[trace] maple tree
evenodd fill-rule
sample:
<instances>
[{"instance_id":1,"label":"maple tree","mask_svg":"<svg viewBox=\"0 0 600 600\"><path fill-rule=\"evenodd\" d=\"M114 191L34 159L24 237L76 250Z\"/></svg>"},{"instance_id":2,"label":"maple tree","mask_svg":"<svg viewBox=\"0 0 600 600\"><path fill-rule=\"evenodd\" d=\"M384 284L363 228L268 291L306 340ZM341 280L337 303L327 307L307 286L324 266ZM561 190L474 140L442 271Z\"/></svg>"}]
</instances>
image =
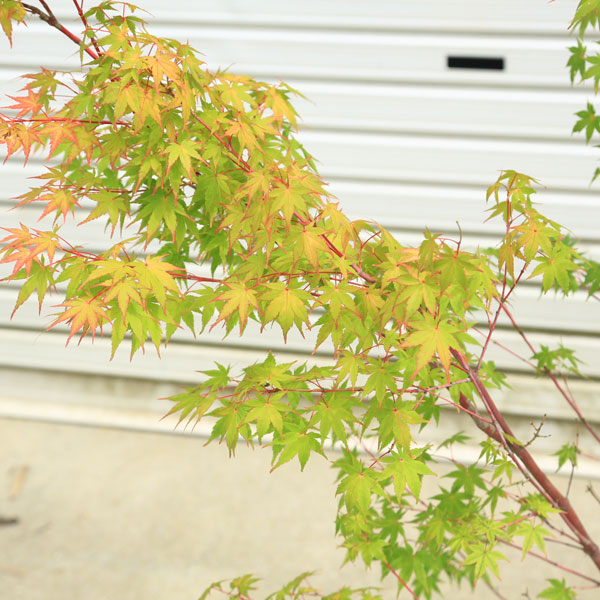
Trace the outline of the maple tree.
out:
<instances>
[{"instance_id":1,"label":"maple tree","mask_svg":"<svg viewBox=\"0 0 600 600\"><path fill-rule=\"evenodd\" d=\"M539 212L533 201L536 179L507 170L487 190L491 218L503 220L505 233L494 250L466 250L460 241L427 232L419 247L406 247L376 223L349 220L327 191L311 156L293 136L297 125L290 87L208 69L189 45L150 34L134 5L105 1L84 12L80 1L73 2L82 26L77 34L61 25L46 1L39 7L17 0L0 0L0 24L10 41L16 25L38 17L79 45L83 69L76 72L41 71L26 75L27 84L0 118L0 138L9 156L45 150L53 160L39 178L42 183L18 197L18 206L41 202L41 216L54 215L54 227L47 232L22 225L7 229L1 252L2 263L13 266L8 279L22 281L15 310L35 293L40 307L49 289L65 295L52 326L67 324L70 338L105 332L111 336L113 354L122 343L130 343L132 356L150 341L158 350L184 327L199 335L208 327L244 334L249 322L280 328L284 341L292 329L332 348L330 365L282 363L272 354L237 373L218 363L201 384L171 398L180 423L212 418L212 439L224 442L232 453L240 441L271 444L274 469L296 458L303 469L313 453L328 457L338 471L339 510L335 526L350 560L380 563L383 575L395 577L400 591L416 598L433 598L444 578L457 582L494 581L507 545L547 561L546 542L552 537L577 546L600 571L600 549L568 499L538 466L527 441L517 439L489 391L505 386L505 377L486 356L501 316L506 316L530 348L526 359L538 375L548 377L596 443L600 436L581 412L563 377L578 372L578 361L569 348L534 347L518 325L509 303L518 284L534 278L544 292L586 290L591 298L600 287L600 265L581 254L563 228ZM415 444L414 431L443 419L447 404L474 421L484 435L477 465L454 463L449 489L441 485L434 497L421 498L422 478L435 475L435 448ZM95 255L61 237L61 224L74 217L84 222L102 218L111 236L131 225L138 232ZM597 56L588 56L581 40L572 50L571 72L598 83ZM575 598L575 584L560 577L550 579L537 597L561 600ZM582 32L597 24L598 0L581 0L572 24ZM247 599L257 580L248 575L208 589ZM317 596L303 574L270 597L279 599ZM600 127L590 104L575 126L589 137ZM343 589L325 598L378 598L376 589ZM576 466L579 449L574 442L557 450L558 463ZM600 580L554 562L557 569L597 590ZM477 313L488 321L483 343L471 335ZM443 442L446 447L466 441L458 432ZM199 275L198 265L209 265L211 276Z\"/></svg>"}]
</instances>

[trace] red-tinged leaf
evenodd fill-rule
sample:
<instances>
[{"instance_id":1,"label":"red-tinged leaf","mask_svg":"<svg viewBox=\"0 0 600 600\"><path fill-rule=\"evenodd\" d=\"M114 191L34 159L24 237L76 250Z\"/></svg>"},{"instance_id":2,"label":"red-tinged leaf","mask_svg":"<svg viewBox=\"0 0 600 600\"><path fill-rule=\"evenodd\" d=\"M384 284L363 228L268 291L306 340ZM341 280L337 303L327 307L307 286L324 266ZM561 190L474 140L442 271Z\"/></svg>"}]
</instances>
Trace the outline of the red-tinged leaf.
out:
<instances>
[{"instance_id":1,"label":"red-tinged leaf","mask_svg":"<svg viewBox=\"0 0 600 600\"><path fill-rule=\"evenodd\" d=\"M13 105L2 107L19 111L16 117L17 119L29 113L33 115L37 114L43 105L39 102L40 96L40 92L36 93L28 88L27 91L27 96L15 96L6 95L17 103Z\"/></svg>"},{"instance_id":2,"label":"red-tinged leaf","mask_svg":"<svg viewBox=\"0 0 600 600\"><path fill-rule=\"evenodd\" d=\"M7 154L5 158L4 163L14 154L21 149L25 155L25 165L30 155L32 144L40 141L36 131L20 123L15 123L3 122L3 118L0 114L0 143L6 144Z\"/></svg>"},{"instance_id":3,"label":"red-tinged leaf","mask_svg":"<svg viewBox=\"0 0 600 600\"><path fill-rule=\"evenodd\" d=\"M52 156L65 138L76 144L77 140L75 133L73 131L73 124L66 120L61 119L47 122L40 128L39 133L42 139L45 137L49 139L50 143L50 146L48 158L52 157Z\"/></svg>"},{"instance_id":4,"label":"red-tinged leaf","mask_svg":"<svg viewBox=\"0 0 600 600\"><path fill-rule=\"evenodd\" d=\"M101 329L103 324L111 321L105 310L105 307L98 298L75 298L58 305L67 308L47 329L48 330L63 322L70 324L70 333L67 340L67 344L78 331L82 330L81 337L82 339L90 329L92 332L92 337L94 340L96 330L99 326Z\"/></svg>"},{"instance_id":5,"label":"red-tinged leaf","mask_svg":"<svg viewBox=\"0 0 600 600\"><path fill-rule=\"evenodd\" d=\"M166 291L178 293L178 287L173 274L182 271L182 269L170 263L163 261L161 256L149 256L145 258L144 268L137 267L136 269L141 283L147 286L153 293L164 310L166 300Z\"/></svg>"},{"instance_id":6,"label":"red-tinged leaf","mask_svg":"<svg viewBox=\"0 0 600 600\"><path fill-rule=\"evenodd\" d=\"M20 22L24 21L26 14L25 8L19 0L3 0L0 6L0 24L12 48L12 29L13 21Z\"/></svg>"},{"instance_id":7,"label":"red-tinged leaf","mask_svg":"<svg viewBox=\"0 0 600 600\"><path fill-rule=\"evenodd\" d=\"M255 291L246 287L245 282L228 282L224 284L230 289L220 295L214 300L219 301L226 301L219 314L219 319L214 323L213 327L219 322L226 319L235 312L239 313L240 323L240 329L243 330L247 321L251 306L258 310L258 304Z\"/></svg>"},{"instance_id":8,"label":"red-tinged leaf","mask_svg":"<svg viewBox=\"0 0 600 600\"><path fill-rule=\"evenodd\" d=\"M142 305L143 301L138 288L137 283L132 277L124 281L121 281L113 285L111 285L104 297L104 302L107 303L115 297L117 297L118 305L125 323L127 311L130 301L133 301L138 304Z\"/></svg>"},{"instance_id":9,"label":"red-tinged leaf","mask_svg":"<svg viewBox=\"0 0 600 600\"><path fill-rule=\"evenodd\" d=\"M283 90L273 86L268 89L266 97L266 103L273 113L273 117L280 126L285 118L291 123L294 128L297 124L296 119L296 112L286 96L286 92Z\"/></svg>"},{"instance_id":10,"label":"red-tinged leaf","mask_svg":"<svg viewBox=\"0 0 600 600\"><path fill-rule=\"evenodd\" d=\"M240 120L237 120L232 123L225 132L226 137L235 137L239 143L241 151L246 148L252 150L259 144L254 134L250 125Z\"/></svg>"},{"instance_id":11,"label":"red-tinged leaf","mask_svg":"<svg viewBox=\"0 0 600 600\"><path fill-rule=\"evenodd\" d=\"M176 82L181 81L181 69L174 61L177 57L177 55L170 52L165 52L163 53L158 53L154 56L148 56L144 58L144 62L150 67L154 81L154 87L157 93L163 77L166 77Z\"/></svg>"},{"instance_id":12,"label":"red-tinged leaf","mask_svg":"<svg viewBox=\"0 0 600 600\"><path fill-rule=\"evenodd\" d=\"M62 248L55 232L31 230L21 223L21 229L4 228L13 234L0 241L0 243L6 243L6 247L4 250L5 257L0 262L3 263L15 262L13 272L10 277L13 277L24 265L28 275L31 269L32 261L35 260L39 262L39 255L45 252L48 256L50 262L52 262L55 254L55 250Z\"/></svg>"},{"instance_id":13,"label":"red-tinged leaf","mask_svg":"<svg viewBox=\"0 0 600 600\"><path fill-rule=\"evenodd\" d=\"M47 205L37 221L42 219L47 215L59 211L65 220L69 210L73 215L75 207L80 206L77 198L70 192L63 189L53 191L52 193L43 195L38 198L39 201L47 201Z\"/></svg>"},{"instance_id":14,"label":"red-tinged leaf","mask_svg":"<svg viewBox=\"0 0 600 600\"><path fill-rule=\"evenodd\" d=\"M327 247L321 236L318 232L316 228L310 226L306 226L298 237L293 250L294 259L297 260L303 257L308 260L312 267L319 268L320 264L319 256L319 252L327 251Z\"/></svg>"}]
</instances>

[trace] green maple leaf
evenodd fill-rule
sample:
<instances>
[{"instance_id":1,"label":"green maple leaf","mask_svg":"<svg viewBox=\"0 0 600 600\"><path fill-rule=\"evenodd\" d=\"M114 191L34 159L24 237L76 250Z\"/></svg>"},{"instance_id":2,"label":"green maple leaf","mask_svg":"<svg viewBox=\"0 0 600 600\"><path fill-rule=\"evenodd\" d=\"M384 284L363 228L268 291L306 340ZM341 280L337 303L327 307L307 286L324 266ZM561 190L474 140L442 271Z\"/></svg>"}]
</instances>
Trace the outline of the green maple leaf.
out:
<instances>
[{"instance_id":1,"label":"green maple leaf","mask_svg":"<svg viewBox=\"0 0 600 600\"><path fill-rule=\"evenodd\" d=\"M251 307L258 308L258 303L255 292L252 288L247 288L245 283L241 281L225 282L225 284L229 289L218 296L215 300L221 300L226 302L219 312L219 319L214 323L213 328L219 321L227 320L233 313L238 313L240 321L240 331L244 330L251 308Z\"/></svg>"},{"instance_id":2,"label":"green maple leaf","mask_svg":"<svg viewBox=\"0 0 600 600\"><path fill-rule=\"evenodd\" d=\"M264 312L263 323L275 321L280 325L283 331L284 340L287 340L287 334L294 323L300 332L302 329L302 325L308 323L308 307L312 297L309 293L303 290L287 286L282 282L268 285L268 291L261 294L261 300L267 302L266 310Z\"/></svg>"},{"instance_id":3,"label":"green maple leaf","mask_svg":"<svg viewBox=\"0 0 600 600\"><path fill-rule=\"evenodd\" d=\"M467 552L467 556L464 561L464 565L474 565L475 569L474 575L476 579L483 577L488 569L491 571L500 579L499 569L497 561L501 559L508 560L500 551L493 550L493 546L481 543L481 544L472 545Z\"/></svg>"},{"instance_id":4,"label":"green maple leaf","mask_svg":"<svg viewBox=\"0 0 600 600\"><path fill-rule=\"evenodd\" d=\"M397 282L405 286L398 299L406 302L406 311L405 318L412 316L419 308L423 304L430 313L434 312L436 304L436 296L439 295L439 288L431 283L431 274L427 272L412 274L408 273L400 275L396 279Z\"/></svg>"},{"instance_id":5,"label":"green maple leaf","mask_svg":"<svg viewBox=\"0 0 600 600\"><path fill-rule=\"evenodd\" d=\"M348 294L346 290L350 289L350 286L341 284L335 285L327 281L324 290L315 306L324 306L330 313L337 323L339 316L343 306L357 315L359 314L358 310L352 297Z\"/></svg>"},{"instance_id":6,"label":"green maple leaf","mask_svg":"<svg viewBox=\"0 0 600 600\"><path fill-rule=\"evenodd\" d=\"M244 421L248 423L256 421L257 425L257 435L261 438L270 430L271 426L277 431L281 433L283 426L283 419L282 414L290 410L289 406L280 401L284 394L284 392L258 396L247 401L246 405L251 408Z\"/></svg>"},{"instance_id":7,"label":"green maple leaf","mask_svg":"<svg viewBox=\"0 0 600 600\"><path fill-rule=\"evenodd\" d=\"M351 424L356 422L356 418L353 414L351 408L352 394L335 392L327 395L325 398L320 399L315 407L314 414L309 425L313 427L316 423L320 423L320 433L323 443L332 429L335 436L341 441L346 442L347 438L347 433L345 423Z\"/></svg>"},{"instance_id":8,"label":"green maple leaf","mask_svg":"<svg viewBox=\"0 0 600 600\"><path fill-rule=\"evenodd\" d=\"M486 490L486 485L481 476L485 473L485 470L474 465L465 466L458 464L455 470L444 476L455 479L454 480L451 490L453 492L458 492L461 488L470 496L474 495L475 487Z\"/></svg>"},{"instance_id":9,"label":"green maple leaf","mask_svg":"<svg viewBox=\"0 0 600 600\"><path fill-rule=\"evenodd\" d=\"M240 385L240 389L244 391L250 390L257 387L269 386L279 389L284 389L298 379L289 371L294 362L278 364L270 351L264 362L252 365L244 369L245 375L244 379Z\"/></svg>"},{"instance_id":10,"label":"green maple leaf","mask_svg":"<svg viewBox=\"0 0 600 600\"><path fill-rule=\"evenodd\" d=\"M403 343L404 348L418 346L417 358L415 370L412 376L413 377L437 354L446 372L449 373L451 348L460 349L460 345L454 334L460 333L461 329L452 323L439 320L429 313L425 313L417 320L411 322L413 331Z\"/></svg>"},{"instance_id":11,"label":"green maple leaf","mask_svg":"<svg viewBox=\"0 0 600 600\"><path fill-rule=\"evenodd\" d=\"M178 160L181 164L188 175L191 179L195 179L192 167L192 160L196 160L202 158L198 151L201 147L200 143L189 138L184 140L172 143L167 147L166 151L168 155L167 174L174 163Z\"/></svg>"},{"instance_id":12,"label":"green maple leaf","mask_svg":"<svg viewBox=\"0 0 600 600\"><path fill-rule=\"evenodd\" d=\"M207 388L213 391L223 389L229 385L230 381L229 370L230 372L231 367L222 365L218 363L215 363L217 367L216 369L201 371L202 374L209 376L207 380L203 382L202 387Z\"/></svg>"},{"instance_id":13,"label":"green maple leaf","mask_svg":"<svg viewBox=\"0 0 600 600\"><path fill-rule=\"evenodd\" d=\"M600 8L600 0L580 0L573 18L568 28L579 27L581 36L588 25L594 26L598 21L598 15Z\"/></svg>"},{"instance_id":14,"label":"green maple leaf","mask_svg":"<svg viewBox=\"0 0 600 600\"><path fill-rule=\"evenodd\" d=\"M356 463L353 467L353 471L343 478L337 488L336 494L343 494L345 504L349 511L356 508L364 513L368 510L371 503L371 495L374 494L381 496L385 495L382 487L379 481L383 479L382 473L375 472L367 468L361 463Z\"/></svg>"},{"instance_id":15,"label":"green maple leaf","mask_svg":"<svg viewBox=\"0 0 600 600\"><path fill-rule=\"evenodd\" d=\"M584 71L583 79L594 79L594 91L597 95L600 81L600 56L596 55L592 55L587 58L588 68Z\"/></svg>"},{"instance_id":16,"label":"green maple leaf","mask_svg":"<svg viewBox=\"0 0 600 600\"><path fill-rule=\"evenodd\" d=\"M600 116L596 115L594 106L588 102L586 109L575 113L579 119L573 127L573 132L578 132L585 129L586 142L589 142L594 132L600 132Z\"/></svg>"},{"instance_id":17,"label":"green maple leaf","mask_svg":"<svg viewBox=\"0 0 600 600\"><path fill-rule=\"evenodd\" d=\"M407 451L409 450L412 439L409 425L425 423L425 419L414 410L415 402L403 402L381 409L378 405L374 404L367 414L367 419L374 417L379 421L378 435L380 448L387 445L394 440L397 445Z\"/></svg>"},{"instance_id":18,"label":"green maple leaf","mask_svg":"<svg viewBox=\"0 0 600 600\"><path fill-rule=\"evenodd\" d=\"M249 427L244 422L247 409L243 404L234 400L223 406L212 411L209 416L219 417L214 425L209 440L209 442L219 437L220 441L225 440L230 453L234 451L241 433L246 439L249 434Z\"/></svg>"},{"instance_id":19,"label":"green maple leaf","mask_svg":"<svg viewBox=\"0 0 600 600\"><path fill-rule=\"evenodd\" d=\"M379 360L375 361L370 359L371 364L368 366L367 370L370 374L365 384L361 397L364 397L375 389L375 395L379 406L381 406L385 397L390 393L396 393L398 389L396 382L396 378L398 375L398 363L389 361L384 362Z\"/></svg>"},{"instance_id":20,"label":"green maple leaf","mask_svg":"<svg viewBox=\"0 0 600 600\"><path fill-rule=\"evenodd\" d=\"M315 452L325 457L316 433L307 431L307 424L303 423L293 427L296 430L287 431L279 437L279 439L273 443L275 452L278 452L278 459L274 452L273 460L274 464L271 470L272 471L297 456L301 466L301 470L303 470L309 458L311 452Z\"/></svg>"},{"instance_id":21,"label":"green maple leaf","mask_svg":"<svg viewBox=\"0 0 600 600\"><path fill-rule=\"evenodd\" d=\"M535 525L532 521L528 520L521 522L515 531L515 535L523 536L522 547L523 547L522 558L524 558L534 544L545 554L546 553L544 536L550 535L550 531L539 524Z\"/></svg>"},{"instance_id":22,"label":"green maple leaf","mask_svg":"<svg viewBox=\"0 0 600 600\"><path fill-rule=\"evenodd\" d=\"M552 454L558 457L558 471L568 460L574 468L577 464L578 460L578 455L580 452L579 448L573 444L569 443L562 445L560 449Z\"/></svg>"},{"instance_id":23,"label":"green maple leaf","mask_svg":"<svg viewBox=\"0 0 600 600\"><path fill-rule=\"evenodd\" d=\"M336 364L336 369L338 369L337 382L338 386L343 381L346 376L349 376L353 386L356 385L356 381L359 373L364 367L364 361L362 357L351 351L345 350L342 355L338 360Z\"/></svg>"},{"instance_id":24,"label":"green maple leaf","mask_svg":"<svg viewBox=\"0 0 600 600\"><path fill-rule=\"evenodd\" d=\"M569 47L570 54L571 54L567 62L568 69L569 67L571 83L573 84L576 74L583 78L586 66L586 58L587 48L582 44L581 40L577 40L577 46Z\"/></svg>"},{"instance_id":25,"label":"green maple leaf","mask_svg":"<svg viewBox=\"0 0 600 600\"><path fill-rule=\"evenodd\" d=\"M422 453L413 448L411 453L403 449L383 458L382 461L388 465L384 470L383 474L392 478L395 491L399 503L407 485L414 496L418 501L420 494L422 476L427 474L436 475L419 457Z\"/></svg>"},{"instance_id":26,"label":"green maple leaf","mask_svg":"<svg viewBox=\"0 0 600 600\"><path fill-rule=\"evenodd\" d=\"M547 588L538 594L537 598L543 598L549 600L575 600L576 596L574 591L568 586L564 579L560 580L550 578L548 580L551 585Z\"/></svg>"},{"instance_id":27,"label":"green maple leaf","mask_svg":"<svg viewBox=\"0 0 600 600\"><path fill-rule=\"evenodd\" d=\"M544 291L549 291L552 287L556 280L564 293L567 295L571 288L569 274L570 271L578 270L579 266L572 261L573 253L570 249L559 245L552 247L548 255L535 257L538 264L529 277L532 278L540 274L543 274L542 286Z\"/></svg>"},{"instance_id":28,"label":"green maple leaf","mask_svg":"<svg viewBox=\"0 0 600 600\"><path fill-rule=\"evenodd\" d=\"M547 346L542 344L539 351L531 357L537 361L536 369L542 373L549 372L553 372L561 368L580 376L578 363L582 362L575 356L575 350L568 348L561 345L557 348L552 350Z\"/></svg>"},{"instance_id":29,"label":"green maple leaf","mask_svg":"<svg viewBox=\"0 0 600 600\"><path fill-rule=\"evenodd\" d=\"M208 411L216 399L216 395L212 393L207 394L203 393L199 387L195 388L189 388L184 392L170 397L169 400L174 403L173 407L168 411L164 418L175 413L179 413L178 424L187 418L189 423L193 420L197 422L201 419L204 414Z\"/></svg>"}]
</instances>

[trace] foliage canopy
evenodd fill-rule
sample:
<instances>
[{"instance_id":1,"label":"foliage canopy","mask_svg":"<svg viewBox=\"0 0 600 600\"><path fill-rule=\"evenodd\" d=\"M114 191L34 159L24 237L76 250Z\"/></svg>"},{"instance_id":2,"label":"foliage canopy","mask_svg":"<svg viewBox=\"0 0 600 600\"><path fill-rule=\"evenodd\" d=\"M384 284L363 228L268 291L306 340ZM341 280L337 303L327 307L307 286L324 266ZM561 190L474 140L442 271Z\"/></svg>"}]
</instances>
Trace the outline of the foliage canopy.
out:
<instances>
[{"instance_id":1,"label":"foliage canopy","mask_svg":"<svg viewBox=\"0 0 600 600\"><path fill-rule=\"evenodd\" d=\"M600 551L569 502L540 469L523 441L516 438L488 391L505 385L504 376L486 356L500 317L505 315L520 332L508 301L523 280L537 279L544 293L554 290L566 295L583 288L592 296L600 287L600 266L582 255L562 227L539 212L533 200L537 181L528 175L507 170L488 188L489 218L503 221L505 234L494 250L466 250L461 241L426 232L419 247L406 247L377 223L349 220L328 193L311 156L296 139L297 117L290 100L296 92L285 84L274 85L222 71L210 72L190 46L151 34L134 5L104 1L85 12L75 0L83 31L79 36L60 24L45 1L39 9L18 0L0 0L0 24L10 40L15 26L36 15L80 45L82 69L73 73L48 70L26 75L26 85L0 120L0 141L6 145L7 157L44 150L51 161L37 186L19 196L18 206L40 202L42 216L53 215L54 228L44 231L22 225L7 229L1 256L21 285L15 310L35 292L40 307L49 289L65 295L52 326L67 324L70 339L108 330L114 354L121 343L129 343L132 356L150 342L158 350L183 328L200 335L205 328L223 327L225 334L243 335L249 326L279 328L285 340L292 330L332 350L330 365L282 363L272 354L237 373L220 364L205 373L205 382L171 398L181 423L213 418L212 438L224 442L233 453L240 440L270 444L275 468L296 459L303 468L314 453L331 458L338 473L339 510L335 526L350 559L377 564L414 598L433 598L444 578L472 583L497 577L506 544L545 554L549 535L567 535L600 569ZM415 445L413 432L443 418L446 404L470 416L486 436L477 465L456 464L435 497L421 498L422 478L435 474L435 448ZM569 348L533 347L526 338L534 371L550 378L597 442L600 438L583 416L561 376L578 372L578 362ZM74 246L61 236L61 225L73 217L82 223L101 219L112 236L132 226L138 231L99 255ZM599 1L581 0L572 24L582 34L569 59L572 78L600 80L596 55L589 56L582 37L588 26L596 26ZM590 138L600 129L592 104L579 113L575 129ZM538 597L559 600L576 597L563 579L551 579ZM301 598L314 593L303 574L272 598ZM245 599L256 581L248 575L231 582L230 595ZM577 462L577 446L567 445L557 451L559 465ZM343 590L326 598L377 597L372 590ZM481 316L489 324L482 340L470 334ZM464 436L456 433L444 445L464 443Z\"/></svg>"}]
</instances>

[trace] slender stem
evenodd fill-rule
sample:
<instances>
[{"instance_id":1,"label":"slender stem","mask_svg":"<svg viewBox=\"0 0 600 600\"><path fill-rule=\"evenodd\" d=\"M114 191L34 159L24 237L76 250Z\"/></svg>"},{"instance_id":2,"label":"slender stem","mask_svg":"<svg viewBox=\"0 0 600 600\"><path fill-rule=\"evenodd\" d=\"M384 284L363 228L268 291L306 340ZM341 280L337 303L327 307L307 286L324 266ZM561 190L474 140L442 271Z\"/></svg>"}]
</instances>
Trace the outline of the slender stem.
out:
<instances>
[{"instance_id":1,"label":"slender stem","mask_svg":"<svg viewBox=\"0 0 600 600\"><path fill-rule=\"evenodd\" d=\"M90 30L87 20L83 12L82 6L83 0L81 3L76 0L72 0L77 10L81 20L86 30ZM91 41L96 51L99 56L103 54L98 45L96 39L92 37Z\"/></svg>"},{"instance_id":2,"label":"slender stem","mask_svg":"<svg viewBox=\"0 0 600 600\"><path fill-rule=\"evenodd\" d=\"M494 422L495 429L476 421L477 426L485 432L488 436L502 444L504 448L508 451L519 468L523 470L516 458L521 462L527 471L526 475L530 480L535 482L536 488L543 490L543 495L555 506L561 510L560 516L568 527L577 537L584 551L592 560L600 571L600 548L590 537L586 529L567 498L561 493L540 468L527 449L523 446L513 441L515 437L511 429L476 373L471 368L462 354L455 349L451 349L452 354L459 364L466 369L490 416ZM471 402L461 393L461 403L466 402L468 406ZM511 438L507 441L505 434Z\"/></svg>"},{"instance_id":3,"label":"slender stem","mask_svg":"<svg viewBox=\"0 0 600 600\"><path fill-rule=\"evenodd\" d=\"M528 554L534 557L544 561L554 566L571 574L591 582L595 584L595 586L600 587L600 581L568 567L549 558L530 550ZM516 544L506 541L507 540L498 539L498 541L504 544L519 550L523 548Z\"/></svg>"},{"instance_id":4,"label":"slender stem","mask_svg":"<svg viewBox=\"0 0 600 600\"><path fill-rule=\"evenodd\" d=\"M58 30L78 45L82 45L82 40L80 38L70 31L60 23L47 4L44 0L40 0L41 4L43 5L47 12L27 3L22 2L23 7L29 12L38 16L42 20ZM84 47L84 51L94 59L98 59L99 55L95 51L88 47Z\"/></svg>"},{"instance_id":5,"label":"slender stem","mask_svg":"<svg viewBox=\"0 0 600 600\"><path fill-rule=\"evenodd\" d=\"M593 497L600 505L600 497L595 491L591 484L588 484L587 488L586 489Z\"/></svg>"},{"instance_id":6,"label":"slender stem","mask_svg":"<svg viewBox=\"0 0 600 600\"><path fill-rule=\"evenodd\" d=\"M600 443L600 436L589 423L581 411L576 403L562 387L559 381L549 369L544 369L544 372L554 384L557 389L576 414L583 425L597 442ZM516 322L513 316L506 306L502 304L502 308L508 317L516 331L518 332L531 351L535 354L535 349L523 331Z\"/></svg>"},{"instance_id":7,"label":"slender stem","mask_svg":"<svg viewBox=\"0 0 600 600\"><path fill-rule=\"evenodd\" d=\"M418 597L399 574L395 571L388 561L384 560L383 562L390 571L398 580L408 592L412 595L415 600L419 600Z\"/></svg>"}]
</instances>

